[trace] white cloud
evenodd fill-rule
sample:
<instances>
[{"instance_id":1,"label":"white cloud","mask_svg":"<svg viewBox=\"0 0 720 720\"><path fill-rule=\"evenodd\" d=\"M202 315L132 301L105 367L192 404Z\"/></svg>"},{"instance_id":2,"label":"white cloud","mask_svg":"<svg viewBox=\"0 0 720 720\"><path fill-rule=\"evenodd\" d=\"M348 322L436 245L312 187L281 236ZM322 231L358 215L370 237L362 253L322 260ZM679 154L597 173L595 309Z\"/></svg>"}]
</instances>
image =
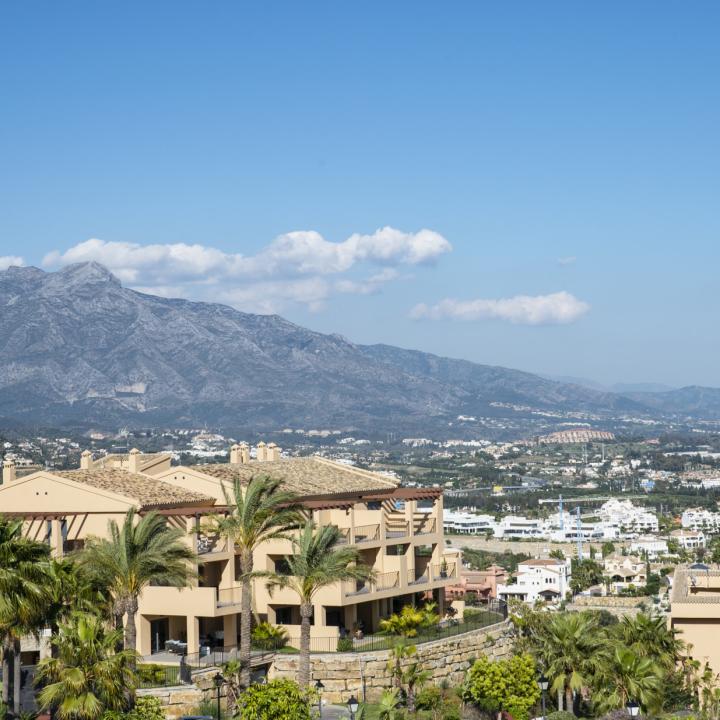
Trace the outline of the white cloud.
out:
<instances>
[{"instance_id":1,"label":"white cloud","mask_svg":"<svg viewBox=\"0 0 720 720\"><path fill-rule=\"evenodd\" d=\"M577 260L577 256L566 256L564 257L560 257L557 261L559 265L563 266L567 266L575 264Z\"/></svg>"},{"instance_id":2,"label":"white cloud","mask_svg":"<svg viewBox=\"0 0 720 720\"><path fill-rule=\"evenodd\" d=\"M80 243L63 252L56 250L46 255L43 262L44 267L55 268L78 262L96 261L105 265L124 283L141 291L166 296L179 296L228 302L242 309L275 313L289 303L299 303L318 310L331 295L339 293L366 294L377 292L385 283L400 277L396 267L432 263L453 248L440 233L425 229L412 234L385 226L368 235L354 234L342 242L330 242L314 231L296 231L281 235L256 254L229 253L207 245L178 243L142 245L135 243L91 239ZM361 271L363 265L381 265L380 269L364 280L345 276L352 270ZM322 279L333 275L342 276L331 282Z\"/></svg>"},{"instance_id":3,"label":"white cloud","mask_svg":"<svg viewBox=\"0 0 720 720\"><path fill-rule=\"evenodd\" d=\"M0 256L0 271L5 270L12 266L24 266L24 261L22 257L16 256Z\"/></svg>"},{"instance_id":4,"label":"white cloud","mask_svg":"<svg viewBox=\"0 0 720 720\"><path fill-rule=\"evenodd\" d=\"M589 305L567 292L563 291L546 295L534 296L521 295L500 299L479 299L464 301L453 299L445 299L434 305L419 304L412 309L411 317L418 319L424 318L435 319L452 319L469 321L487 319L498 319L517 324L534 325L557 324L566 324L575 321L589 310Z\"/></svg>"}]
</instances>

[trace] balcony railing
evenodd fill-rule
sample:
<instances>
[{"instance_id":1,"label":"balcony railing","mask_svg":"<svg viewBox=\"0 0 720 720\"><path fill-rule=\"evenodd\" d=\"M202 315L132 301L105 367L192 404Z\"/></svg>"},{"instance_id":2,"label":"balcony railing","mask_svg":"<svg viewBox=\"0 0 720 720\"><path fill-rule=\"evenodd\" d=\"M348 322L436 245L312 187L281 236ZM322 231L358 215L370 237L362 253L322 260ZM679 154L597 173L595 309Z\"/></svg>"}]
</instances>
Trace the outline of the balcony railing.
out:
<instances>
[{"instance_id":1,"label":"balcony railing","mask_svg":"<svg viewBox=\"0 0 720 720\"><path fill-rule=\"evenodd\" d=\"M399 587L399 571L392 571L379 574L376 577L374 585L376 590L380 591L387 590Z\"/></svg>"},{"instance_id":2,"label":"balcony railing","mask_svg":"<svg viewBox=\"0 0 720 720\"><path fill-rule=\"evenodd\" d=\"M350 541L350 528L339 528L340 535L336 544L339 545L347 545Z\"/></svg>"},{"instance_id":3,"label":"balcony railing","mask_svg":"<svg viewBox=\"0 0 720 720\"><path fill-rule=\"evenodd\" d=\"M345 597L350 597L377 591L384 591L399 587L400 581L400 574L398 570L377 574L372 581L367 580L363 581L349 582L345 583L344 592Z\"/></svg>"},{"instance_id":4,"label":"balcony railing","mask_svg":"<svg viewBox=\"0 0 720 720\"><path fill-rule=\"evenodd\" d=\"M436 532L437 522L435 518L423 518L415 521L415 535L422 535L433 534Z\"/></svg>"},{"instance_id":5,"label":"balcony railing","mask_svg":"<svg viewBox=\"0 0 720 720\"><path fill-rule=\"evenodd\" d=\"M457 566L456 562L448 562L447 561L432 566L433 580L439 580L449 578L456 578L456 574Z\"/></svg>"},{"instance_id":6,"label":"balcony railing","mask_svg":"<svg viewBox=\"0 0 720 720\"><path fill-rule=\"evenodd\" d=\"M368 580L359 580L355 581L350 581L345 584L345 590L344 594L346 597L355 596L363 594L369 594L372 590L372 583Z\"/></svg>"},{"instance_id":7,"label":"balcony railing","mask_svg":"<svg viewBox=\"0 0 720 720\"><path fill-rule=\"evenodd\" d=\"M354 539L355 543L372 542L380 539L380 524L370 524L372 525L356 526L354 529Z\"/></svg>"},{"instance_id":8,"label":"balcony railing","mask_svg":"<svg viewBox=\"0 0 720 720\"><path fill-rule=\"evenodd\" d=\"M242 591L242 586L239 585L226 588L217 588L217 606L222 607L232 605L239 605L241 601Z\"/></svg>"},{"instance_id":9,"label":"balcony railing","mask_svg":"<svg viewBox=\"0 0 720 720\"><path fill-rule=\"evenodd\" d=\"M428 568L425 568L420 574L414 569L409 569L408 572L407 579L408 585L414 585L423 584L427 583L429 579L428 574Z\"/></svg>"},{"instance_id":10,"label":"balcony railing","mask_svg":"<svg viewBox=\"0 0 720 720\"><path fill-rule=\"evenodd\" d=\"M392 538L407 537L409 534L409 523L405 520L395 520L391 518L386 518L386 538Z\"/></svg>"}]
</instances>

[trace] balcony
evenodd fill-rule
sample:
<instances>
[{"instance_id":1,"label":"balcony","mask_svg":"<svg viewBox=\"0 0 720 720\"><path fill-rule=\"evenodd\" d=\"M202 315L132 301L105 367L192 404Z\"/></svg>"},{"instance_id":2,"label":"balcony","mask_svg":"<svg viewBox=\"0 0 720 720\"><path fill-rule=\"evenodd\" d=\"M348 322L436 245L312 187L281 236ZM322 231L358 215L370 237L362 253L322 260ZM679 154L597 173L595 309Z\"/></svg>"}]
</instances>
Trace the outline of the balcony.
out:
<instances>
[{"instance_id":1,"label":"balcony","mask_svg":"<svg viewBox=\"0 0 720 720\"><path fill-rule=\"evenodd\" d=\"M367 594L374 592L381 592L400 587L400 575L399 570L377 574L373 581L361 581L344 583L344 597L350 597Z\"/></svg>"},{"instance_id":2,"label":"balcony","mask_svg":"<svg viewBox=\"0 0 720 720\"><path fill-rule=\"evenodd\" d=\"M436 533L437 523L437 518L423 517L421 518L415 518L414 523L414 535L427 535Z\"/></svg>"},{"instance_id":3,"label":"balcony","mask_svg":"<svg viewBox=\"0 0 720 720\"><path fill-rule=\"evenodd\" d=\"M427 566L424 570L418 573L415 568L412 568L407 571L407 581L408 585L420 585L428 583L429 577L428 569Z\"/></svg>"},{"instance_id":4,"label":"balcony","mask_svg":"<svg viewBox=\"0 0 720 720\"><path fill-rule=\"evenodd\" d=\"M217 588L217 597L216 604L218 608L222 607L226 607L234 605L239 605L241 602L242 590L242 586L239 585L226 588Z\"/></svg>"},{"instance_id":5,"label":"balcony","mask_svg":"<svg viewBox=\"0 0 720 720\"><path fill-rule=\"evenodd\" d=\"M356 526L353 533L355 543L363 543L376 541L380 539L380 524L370 524L372 525Z\"/></svg>"},{"instance_id":6,"label":"balcony","mask_svg":"<svg viewBox=\"0 0 720 720\"><path fill-rule=\"evenodd\" d=\"M456 561L445 562L438 564L434 564L432 567L432 576L434 581L449 579L456 579L458 567Z\"/></svg>"},{"instance_id":7,"label":"balcony","mask_svg":"<svg viewBox=\"0 0 720 720\"><path fill-rule=\"evenodd\" d=\"M350 540L350 528L339 528L340 534L336 544L339 545L345 545L349 544Z\"/></svg>"},{"instance_id":8,"label":"balcony","mask_svg":"<svg viewBox=\"0 0 720 720\"><path fill-rule=\"evenodd\" d=\"M215 552L222 552L227 548L226 538L220 535L215 534L211 535L207 535L200 533L197 537L197 551L199 555L209 554Z\"/></svg>"},{"instance_id":9,"label":"balcony","mask_svg":"<svg viewBox=\"0 0 720 720\"><path fill-rule=\"evenodd\" d=\"M398 519L388 516L386 519L386 538L400 538L409 536L409 521L402 519Z\"/></svg>"}]
</instances>

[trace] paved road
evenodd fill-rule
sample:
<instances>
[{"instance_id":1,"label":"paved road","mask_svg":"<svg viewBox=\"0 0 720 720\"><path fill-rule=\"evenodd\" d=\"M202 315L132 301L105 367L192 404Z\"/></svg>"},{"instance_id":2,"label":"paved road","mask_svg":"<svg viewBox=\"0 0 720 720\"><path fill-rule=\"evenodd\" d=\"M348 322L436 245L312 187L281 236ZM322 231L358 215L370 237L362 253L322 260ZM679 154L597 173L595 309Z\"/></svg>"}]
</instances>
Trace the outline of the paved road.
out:
<instances>
[{"instance_id":1,"label":"paved road","mask_svg":"<svg viewBox=\"0 0 720 720\"><path fill-rule=\"evenodd\" d=\"M322 720L349 720L350 717L348 709L344 706L332 705L324 705L322 712Z\"/></svg>"}]
</instances>

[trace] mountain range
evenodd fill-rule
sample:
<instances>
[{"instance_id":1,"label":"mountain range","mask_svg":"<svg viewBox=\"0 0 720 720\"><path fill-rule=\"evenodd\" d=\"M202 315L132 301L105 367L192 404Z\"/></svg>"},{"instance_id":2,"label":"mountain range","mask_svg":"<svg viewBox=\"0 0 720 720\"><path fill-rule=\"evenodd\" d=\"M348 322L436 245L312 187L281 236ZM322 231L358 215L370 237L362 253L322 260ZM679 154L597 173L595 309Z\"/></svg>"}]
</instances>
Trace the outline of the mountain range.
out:
<instances>
[{"instance_id":1,"label":"mountain range","mask_svg":"<svg viewBox=\"0 0 720 720\"><path fill-rule=\"evenodd\" d=\"M379 433L455 433L457 417L593 417L603 419L621 416L720 418L720 389L691 387L661 392L613 392L548 379L528 373L383 345L362 346L337 335L310 331L275 315L246 314L224 305L158 297L125 288L111 272L98 263L81 263L50 273L34 267L11 267L0 273L0 418L3 422L39 426L195 426L201 423L228 429L332 428Z\"/></svg>"}]
</instances>

